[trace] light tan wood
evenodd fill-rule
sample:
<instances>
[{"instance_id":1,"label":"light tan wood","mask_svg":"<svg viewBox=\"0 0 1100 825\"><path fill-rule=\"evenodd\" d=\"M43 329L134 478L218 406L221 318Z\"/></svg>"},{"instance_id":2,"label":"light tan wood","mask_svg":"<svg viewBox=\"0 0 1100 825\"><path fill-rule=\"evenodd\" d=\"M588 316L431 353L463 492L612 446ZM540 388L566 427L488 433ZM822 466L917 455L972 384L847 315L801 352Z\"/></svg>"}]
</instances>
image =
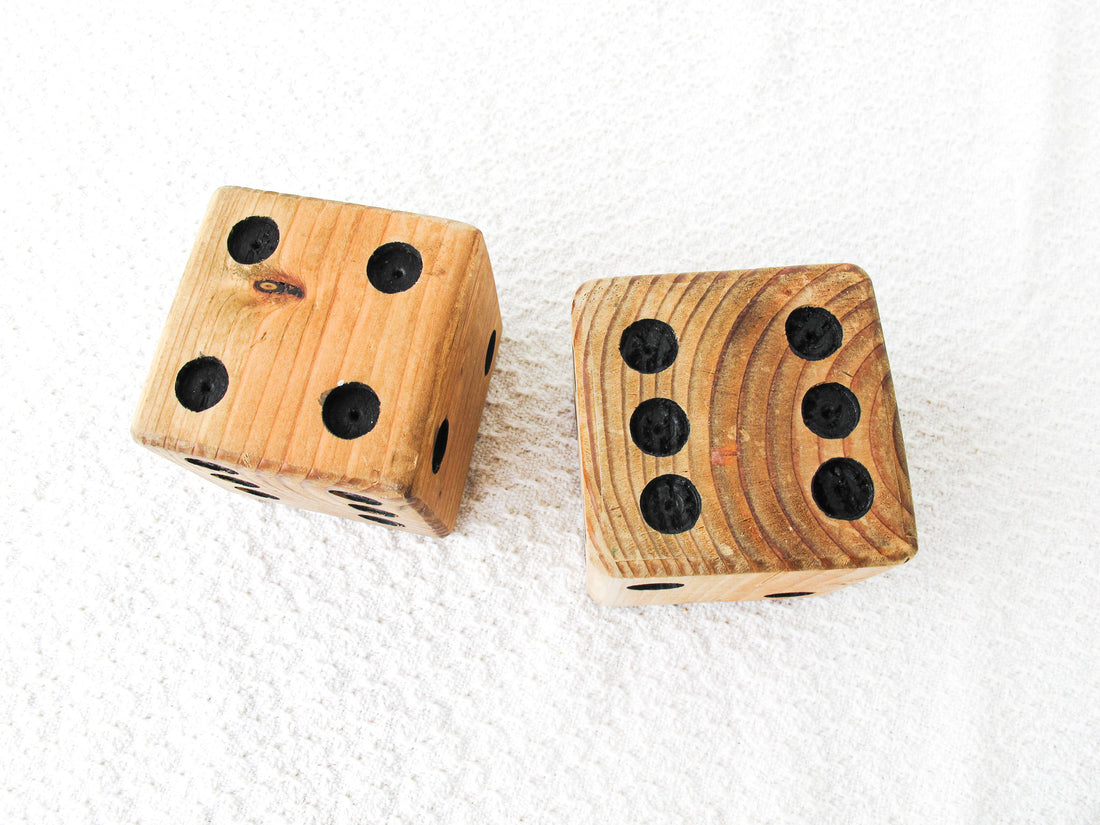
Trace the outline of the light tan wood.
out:
<instances>
[{"instance_id":1,"label":"light tan wood","mask_svg":"<svg viewBox=\"0 0 1100 825\"><path fill-rule=\"evenodd\" d=\"M764 598L784 593L822 594L910 560L917 548L912 502L896 403L876 304L869 277L855 265L833 265L595 280L580 286L573 303L573 341L590 595L604 604L648 604ZM869 512L855 519L829 517L813 499L811 481L825 460L838 457L854 458L868 470L875 490ZM702 511L693 527L674 534L658 532L642 516L639 499L648 482L666 474L682 476L695 485ZM686 414L691 429L682 448L670 456L655 456L638 449L628 425L638 404L655 397L675 400ZM811 432L802 416L802 400L809 389L828 382L846 386L859 400L860 420L847 437L824 438ZM624 329L638 319L657 319L672 327L680 348L673 364L651 375L629 367L618 349ZM788 316L799 307L822 307L838 319L844 335L840 348L820 361L796 356L784 330ZM669 589L631 590L640 585L666 585Z\"/></svg>"},{"instance_id":2,"label":"light tan wood","mask_svg":"<svg viewBox=\"0 0 1100 825\"><path fill-rule=\"evenodd\" d=\"M294 506L373 523L364 516L422 534L446 535L454 526L496 354L485 364L490 338L498 348L503 333L493 277L482 234L473 227L454 221L337 202L230 187L215 192L170 312L131 430L136 441L231 490L244 486ZM377 422L369 432L350 439L337 437L322 422L322 406L330 391L351 381L369 386L379 398ZM210 408L196 413L184 407L175 394L177 374L186 363L210 355L222 361L230 378L225 396ZM379 291L369 281L365 269L374 250L390 241L411 244L421 255L424 270L411 288L391 294ZM270 217L279 227L278 245L271 256L253 265L238 263L227 250L227 237L237 223L252 216ZM447 445L437 472L432 465L437 434L445 418L448 423ZM215 478L215 472L186 459L224 466L237 484ZM352 502L336 493L364 496L379 503Z\"/></svg>"}]
</instances>

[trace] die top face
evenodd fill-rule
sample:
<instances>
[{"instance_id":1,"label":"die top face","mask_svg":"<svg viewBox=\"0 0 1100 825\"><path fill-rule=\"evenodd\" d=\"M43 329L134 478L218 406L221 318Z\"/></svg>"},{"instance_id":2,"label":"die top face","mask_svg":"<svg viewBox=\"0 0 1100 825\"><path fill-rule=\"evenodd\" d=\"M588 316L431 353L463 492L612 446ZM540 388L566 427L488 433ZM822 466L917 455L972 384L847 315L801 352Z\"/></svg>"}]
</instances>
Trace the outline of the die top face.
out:
<instances>
[{"instance_id":1,"label":"die top face","mask_svg":"<svg viewBox=\"0 0 1100 825\"><path fill-rule=\"evenodd\" d=\"M896 402L870 278L856 266L838 265L607 279L587 282L575 294L573 319L578 418L589 565L607 576L622 578L763 573L881 567L906 561L917 551L912 503Z\"/></svg>"},{"instance_id":2,"label":"die top face","mask_svg":"<svg viewBox=\"0 0 1100 825\"><path fill-rule=\"evenodd\" d=\"M358 489L380 485L404 496L418 479L437 472L440 442L456 372L470 372L459 349L469 325L468 303L473 293L493 292L488 259L480 231L458 222L337 202L228 187L215 192L179 287L133 426L134 437L148 446L238 463L255 470L324 483L343 481ZM472 412L474 432L481 407ZM473 432L461 435L472 448Z\"/></svg>"}]
</instances>

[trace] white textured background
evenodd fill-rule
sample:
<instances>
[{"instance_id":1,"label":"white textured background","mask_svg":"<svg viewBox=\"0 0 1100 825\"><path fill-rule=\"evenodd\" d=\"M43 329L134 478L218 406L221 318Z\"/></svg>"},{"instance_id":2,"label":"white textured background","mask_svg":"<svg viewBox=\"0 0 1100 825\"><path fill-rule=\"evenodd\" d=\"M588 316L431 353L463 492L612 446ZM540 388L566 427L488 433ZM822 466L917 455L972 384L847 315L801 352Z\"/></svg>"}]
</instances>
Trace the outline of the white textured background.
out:
<instances>
[{"instance_id":1,"label":"white textured background","mask_svg":"<svg viewBox=\"0 0 1100 825\"><path fill-rule=\"evenodd\" d=\"M97 10L54 2L5 4L0 40L0 415L4 444L0 634L0 821L46 823L1006 823L1100 822L1098 443L1100 288L1100 15L1094 2L1022 2L776 3L487 4L481 7L223 2L170 12L147 0ZM582 527L570 376L569 299L591 277L841 261L863 265L876 285L905 430L922 552L906 567L822 600L638 609L597 608L583 593ZM430 540L232 496L132 445L127 427L209 193L227 182L464 219L485 231L498 282L506 328L456 536Z\"/></svg>"}]
</instances>

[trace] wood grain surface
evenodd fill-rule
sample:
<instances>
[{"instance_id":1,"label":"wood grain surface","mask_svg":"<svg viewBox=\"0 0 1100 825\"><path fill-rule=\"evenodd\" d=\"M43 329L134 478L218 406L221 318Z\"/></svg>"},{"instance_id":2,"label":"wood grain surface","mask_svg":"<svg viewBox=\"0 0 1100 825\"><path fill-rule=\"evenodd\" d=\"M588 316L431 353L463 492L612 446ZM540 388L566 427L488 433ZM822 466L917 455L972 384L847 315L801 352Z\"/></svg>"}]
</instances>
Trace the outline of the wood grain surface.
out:
<instances>
[{"instance_id":1,"label":"wood grain surface","mask_svg":"<svg viewBox=\"0 0 1100 825\"><path fill-rule=\"evenodd\" d=\"M909 481L889 365L871 282L864 272L851 264L607 279L588 282L577 291L573 307L574 353L590 594L604 604L641 604L779 597L789 593L821 594L909 560L917 549ZM697 521L684 531L660 532L643 517L641 500L647 485L662 476L683 477L697 490L701 511ZM827 499L828 477L816 489L814 477L826 462L837 457L864 467L874 485L868 512L853 518L828 515L814 498L814 489ZM669 455L650 455L636 444L629 425L640 403L659 398L673 400L685 413L691 429L682 448ZM620 351L626 329L641 318L666 322L675 333L679 353L668 367L651 374L629 367ZM822 385L837 394L849 390L858 402L858 421L845 437L823 437L812 432L802 410L808 391ZM795 353L787 326L820 310L836 319L839 347L816 361Z\"/></svg>"},{"instance_id":2,"label":"wood grain surface","mask_svg":"<svg viewBox=\"0 0 1100 825\"><path fill-rule=\"evenodd\" d=\"M426 534L443 535L453 530L501 333L501 322L492 272L482 235L476 228L453 221L337 202L230 187L215 192L178 290L131 428L135 440L224 486L265 502L275 499L299 507ZM376 422L366 433L340 438L322 420L327 398L341 386L362 384L377 396ZM186 409L178 394L181 369L192 360L213 357L223 364L229 380L224 396L207 410ZM255 263L235 259L230 234L243 220L258 216L273 220L279 238L273 252ZM419 278L405 289L412 268L393 265L387 273L402 290L382 292L367 275L373 253L385 244L411 245L423 260ZM445 420L445 451L438 451ZM358 408L347 414L360 421Z\"/></svg>"}]
</instances>

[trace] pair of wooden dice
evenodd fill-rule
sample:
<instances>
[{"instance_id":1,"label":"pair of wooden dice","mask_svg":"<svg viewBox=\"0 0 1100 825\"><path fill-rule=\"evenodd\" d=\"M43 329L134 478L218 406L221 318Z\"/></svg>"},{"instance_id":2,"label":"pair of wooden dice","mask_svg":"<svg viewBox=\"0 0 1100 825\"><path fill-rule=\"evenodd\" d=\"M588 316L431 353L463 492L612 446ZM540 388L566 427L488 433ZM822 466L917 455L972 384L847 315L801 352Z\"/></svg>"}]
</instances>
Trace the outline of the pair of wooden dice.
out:
<instances>
[{"instance_id":1,"label":"pair of wooden dice","mask_svg":"<svg viewBox=\"0 0 1100 825\"><path fill-rule=\"evenodd\" d=\"M917 551L912 502L889 368L870 280L857 266L841 265L606 279L585 283L575 295L573 315L576 393L586 526L589 593L602 604L642 604L818 595L906 561ZM453 530L502 330L493 276L481 232L462 223L355 205L225 187L212 199L161 339L132 430L137 442L241 494L414 532L442 536Z\"/></svg>"}]
</instances>

